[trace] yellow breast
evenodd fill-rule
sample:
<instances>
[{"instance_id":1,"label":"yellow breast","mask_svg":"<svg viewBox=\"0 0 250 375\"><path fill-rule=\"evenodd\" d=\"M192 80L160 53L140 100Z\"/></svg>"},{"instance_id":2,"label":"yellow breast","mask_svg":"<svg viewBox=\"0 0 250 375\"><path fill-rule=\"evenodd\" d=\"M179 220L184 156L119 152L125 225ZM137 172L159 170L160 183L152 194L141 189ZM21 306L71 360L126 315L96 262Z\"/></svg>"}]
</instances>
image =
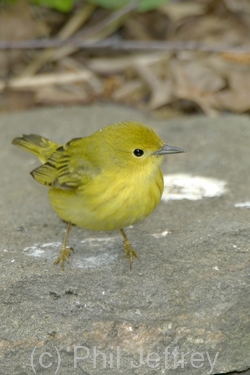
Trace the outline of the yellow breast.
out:
<instances>
[{"instance_id":1,"label":"yellow breast","mask_svg":"<svg viewBox=\"0 0 250 375\"><path fill-rule=\"evenodd\" d=\"M60 189L51 188L49 194L51 205L59 216L64 220L85 228L93 230L116 230L133 224L138 221L142 220L154 210L160 201L163 189L163 176L159 167L153 174L141 173L128 174L120 172L119 176L110 176L102 174L92 179L87 185L81 186L74 191L64 191Z\"/></svg>"}]
</instances>

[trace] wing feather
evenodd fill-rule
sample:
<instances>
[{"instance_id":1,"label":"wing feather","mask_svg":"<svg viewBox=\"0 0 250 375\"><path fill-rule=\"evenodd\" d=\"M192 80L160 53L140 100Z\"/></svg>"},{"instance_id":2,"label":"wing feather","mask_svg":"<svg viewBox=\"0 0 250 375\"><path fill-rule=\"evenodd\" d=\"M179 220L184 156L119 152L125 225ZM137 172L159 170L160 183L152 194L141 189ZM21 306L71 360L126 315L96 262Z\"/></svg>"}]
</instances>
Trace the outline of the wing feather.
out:
<instances>
[{"instance_id":1,"label":"wing feather","mask_svg":"<svg viewBox=\"0 0 250 375\"><path fill-rule=\"evenodd\" d=\"M44 185L51 186L65 190L66 189L75 189L82 185L86 184L93 175L94 173L94 167L84 156L83 148L78 139L74 139L63 146L58 147L46 162L46 163L32 171L31 174L36 181Z\"/></svg>"}]
</instances>

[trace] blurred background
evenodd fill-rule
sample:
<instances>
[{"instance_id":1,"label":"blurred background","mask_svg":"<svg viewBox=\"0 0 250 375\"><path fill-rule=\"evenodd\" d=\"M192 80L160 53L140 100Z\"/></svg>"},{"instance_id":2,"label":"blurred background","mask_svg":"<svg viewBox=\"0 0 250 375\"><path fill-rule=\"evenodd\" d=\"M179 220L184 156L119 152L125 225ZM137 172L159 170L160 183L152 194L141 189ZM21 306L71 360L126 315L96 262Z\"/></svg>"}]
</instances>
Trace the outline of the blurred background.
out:
<instances>
[{"instance_id":1,"label":"blurred background","mask_svg":"<svg viewBox=\"0 0 250 375\"><path fill-rule=\"evenodd\" d=\"M148 111L153 116L160 118L168 118L190 114L205 114L209 116L216 116L226 112L235 113L250 113L250 0L143 0L139 1L123 0L0 0L0 112L16 111L39 106L53 106L107 102L118 103Z\"/></svg>"}]
</instances>

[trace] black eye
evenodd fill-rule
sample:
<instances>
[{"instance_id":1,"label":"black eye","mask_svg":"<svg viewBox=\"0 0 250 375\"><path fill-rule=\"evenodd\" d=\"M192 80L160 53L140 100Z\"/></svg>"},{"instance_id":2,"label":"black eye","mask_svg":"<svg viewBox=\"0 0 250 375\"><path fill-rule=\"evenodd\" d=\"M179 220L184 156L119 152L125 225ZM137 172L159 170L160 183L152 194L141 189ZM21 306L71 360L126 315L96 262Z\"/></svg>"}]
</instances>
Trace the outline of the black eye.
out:
<instances>
[{"instance_id":1,"label":"black eye","mask_svg":"<svg viewBox=\"0 0 250 375\"><path fill-rule=\"evenodd\" d=\"M144 151L140 149L135 149L134 152L133 152L136 157L141 157L144 153Z\"/></svg>"}]
</instances>

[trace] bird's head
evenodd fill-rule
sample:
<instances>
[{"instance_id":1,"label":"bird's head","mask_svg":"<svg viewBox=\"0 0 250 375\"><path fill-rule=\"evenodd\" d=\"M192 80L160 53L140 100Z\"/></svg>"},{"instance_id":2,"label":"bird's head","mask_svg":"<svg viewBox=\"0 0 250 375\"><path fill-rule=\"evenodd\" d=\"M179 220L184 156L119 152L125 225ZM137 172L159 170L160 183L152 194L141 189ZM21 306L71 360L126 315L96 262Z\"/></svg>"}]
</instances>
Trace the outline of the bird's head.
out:
<instances>
[{"instance_id":1,"label":"bird's head","mask_svg":"<svg viewBox=\"0 0 250 375\"><path fill-rule=\"evenodd\" d=\"M149 167L154 168L158 168L162 161L164 155L185 152L184 150L176 147L166 145L152 128L150 128L141 123L133 122L124 122L112 125L111 125L101 130L100 131L105 147L108 152L110 162L122 168L128 168L132 171L134 169Z\"/></svg>"}]
</instances>

